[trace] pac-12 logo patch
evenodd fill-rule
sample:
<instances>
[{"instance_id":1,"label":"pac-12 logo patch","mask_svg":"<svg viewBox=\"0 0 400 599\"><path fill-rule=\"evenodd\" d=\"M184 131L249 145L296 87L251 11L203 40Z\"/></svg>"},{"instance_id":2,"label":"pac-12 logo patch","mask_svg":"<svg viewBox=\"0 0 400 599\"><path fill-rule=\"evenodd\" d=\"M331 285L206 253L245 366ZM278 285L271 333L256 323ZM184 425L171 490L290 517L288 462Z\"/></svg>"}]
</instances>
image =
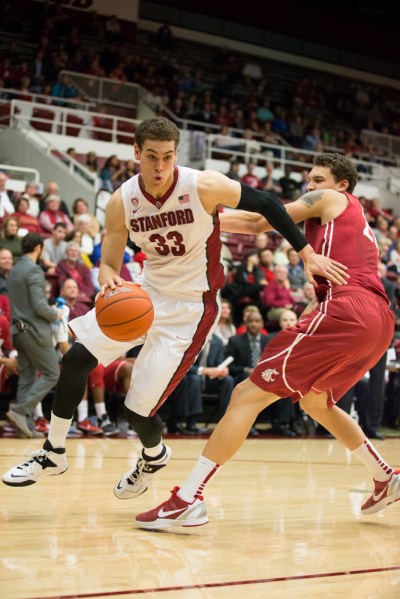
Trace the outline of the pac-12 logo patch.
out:
<instances>
[{"instance_id":1,"label":"pac-12 logo patch","mask_svg":"<svg viewBox=\"0 0 400 599\"><path fill-rule=\"evenodd\" d=\"M139 206L139 200L137 197L133 197L132 199L131 197L131 203L132 213L134 213L138 210Z\"/></svg>"}]
</instances>

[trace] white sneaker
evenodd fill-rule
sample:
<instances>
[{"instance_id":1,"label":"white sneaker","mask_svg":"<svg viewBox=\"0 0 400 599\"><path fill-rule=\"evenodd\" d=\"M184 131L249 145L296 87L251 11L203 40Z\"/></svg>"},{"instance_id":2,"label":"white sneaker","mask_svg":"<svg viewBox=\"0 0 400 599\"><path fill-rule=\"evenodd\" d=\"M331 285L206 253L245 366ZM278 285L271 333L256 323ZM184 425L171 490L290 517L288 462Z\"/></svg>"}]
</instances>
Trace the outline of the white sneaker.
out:
<instances>
[{"instance_id":1,"label":"white sneaker","mask_svg":"<svg viewBox=\"0 0 400 599\"><path fill-rule=\"evenodd\" d=\"M66 471L68 467L66 459L65 449L54 449L48 440L46 440L41 450L32 452L27 449L27 453L32 457L29 460L7 471L2 478L3 483L10 486L26 486L34 484L42 476L56 475L61 474Z\"/></svg>"},{"instance_id":2,"label":"white sneaker","mask_svg":"<svg viewBox=\"0 0 400 599\"><path fill-rule=\"evenodd\" d=\"M135 467L123 476L114 489L115 496L120 499L125 499L134 498L145 492L151 484L153 475L159 470L167 465L171 458L172 452L168 446L163 445L163 450L159 457L152 459L145 455L145 449L142 450L142 457L138 459Z\"/></svg>"}]
</instances>

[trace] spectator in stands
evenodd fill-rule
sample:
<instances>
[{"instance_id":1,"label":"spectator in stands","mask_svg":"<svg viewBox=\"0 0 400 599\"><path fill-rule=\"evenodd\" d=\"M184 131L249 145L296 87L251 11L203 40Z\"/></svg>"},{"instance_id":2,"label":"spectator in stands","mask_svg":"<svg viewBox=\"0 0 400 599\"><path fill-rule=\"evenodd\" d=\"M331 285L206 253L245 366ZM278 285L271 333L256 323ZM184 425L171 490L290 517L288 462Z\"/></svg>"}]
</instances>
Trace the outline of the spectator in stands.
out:
<instances>
[{"instance_id":1,"label":"spectator in stands","mask_svg":"<svg viewBox=\"0 0 400 599\"><path fill-rule=\"evenodd\" d=\"M288 276L288 270L286 266L282 265L277 265L275 268L275 278L265 287L261 293L261 305L266 311L266 316L269 321L278 321L283 311L293 307L294 299L290 290L290 282Z\"/></svg>"},{"instance_id":2,"label":"spectator in stands","mask_svg":"<svg viewBox=\"0 0 400 599\"><path fill-rule=\"evenodd\" d=\"M312 284L307 281L303 284L302 294L295 298L295 301L293 306L293 310L296 314L299 317L307 306L316 298L315 289Z\"/></svg>"},{"instance_id":3,"label":"spectator in stands","mask_svg":"<svg viewBox=\"0 0 400 599\"><path fill-rule=\"evenodd\" d=\"M76 227L78 219L82 215L88 215L90 220L89 231L88 231L92 238L96 239L100 232L100 223L94 214L90 213L89 208L89 204L85 199L81 198L77 198L74 202L72 206L72 221L75 227Z\"/></svg>"},{"instance_id":4,"label":"spectator in stands","mask_svg":"<svg viewBox=\"0 0 400 599\"><path fill-rule=\"evenodd\" d=\"M81 234L80 245L81 251L89 257L93 253L94 245L94 237L90 234L90 230L91 220L89 214L81 214L77 215L76 222L76 232L79 232Z\"/></svg>"},{"instance_id":5,"label":"spectator in stands","mask_svg":"<svg viewBox=\"0 0 400 599\"><path fill-rule=\"evenodd\" d=\"M40 210L39 201L37 197L37 187L35 183L31 182L27 182L26 184L24 193L19 197L25 198L28 202L28 207L27 214L28 214L34 217L38 217Z\"/></svg>"},{"instance_id":6,"label":"spectator in stands","mask_svg":"<svg viewBox=\"0 0 400 599\"><path fill-rule=\"evenodd\" d=\"M282 197L282 188L278 180L274 179L273 176L274 170L274 166L273 162L269 161L266 164L266 176L261 178L261 182L264 190L266 191L270 191Z\"/></svg>"},{"instance_id":7,"label":"spectator in stands","mask_svg":"<svg viewBox=\"0 0 400 599\"><path fill-rule=\"evenodd\" d=\"M122 42L122 32L121 25L116 15L112 15L104 22L104 36L106 40L113 42Z\"/></svg>"},{"instance_id":8,"label":"spectator in stands","mask_svg":"<svg viewBox=\"0 0 400 599\"><path fill-rule=\"evenodd\" d=\"M291 166L285 166L285 172L283 176L279 180L279 185L281 188L281 197L287 200L295 200L300 194L299 183L291 177Z\"/></svg>"},{"instance_id":9,"label":"spectator in stands","mask_svg":"<svg viewBox=\"0 0 400 599\"><path fill-rule=\"evenodd\" d=\"M246 184L255 189L263 189L263 187L262 183L260 179L255 173L255 165L251 162L247 164L247 172L242 176L241 181Z\"/></svg>"},{"instance_id":10,"label":"spectator in stands","mask_svg":"<svg viewBox=\"0 0 400 599\"><path fill-rule=\"evenodd\" d=\"M168 22L166 22L160 26L156 33L155 38L156 43L160 46L162 50L167 51L173 51L174 47L174 40L172 31Z\"/></svg>"},{"instance_id":11,"label":"spectator in stands","mask_svg":"<svg viewBox=\"0 0 400 599\"><path fill-rule=\"evenodd\" d=\"M242 72L242 77L243 75L245 85L252 87L253 84L258 82L262 79L263 75L261 67L255 58L250 57L243 67Z\"/></svg>"},{"instance_id":12,"label":"spectator in stands","mask_svg":"<svg viewBox=\"0 0 400 599\"><path fill-rule=\"evenodd\" d=\"M96 152L92 151L89 151L86 156L85 167L92 173L99 175L100 170L99 172L98 158Z\"/></svg>"},{"instance_id":13,"label":"spectator in stands","mask_svg":"<svg viewBox=\"0 0 400 599\"><path fill-rule=\"evenodd\" d=\"M7 216L3 221L1 225L0 232L0 248L5 248L9 249L12 254L13 258L14 264L17 263L22 255L21 238L18 233L19 231L19 222L17 218L13 216Z\"/></svg>"},{"instance_id":14,"label":"spectator in stands","mask_svg":"<svg viewBox=\"0 0 400 599\"><path fill-rule=\"evenodd\" d=\"M242 322L237 328L236 331L236 335L240 335L246 332L246 322L250 314L257 313L262 317L262 315L259 307L255 305L248 305L243 309ZM268 333L263 324L261 331L262 334L267 335Z\"/></svg>"},{"instance_id":15,"label":"spectator in stands","mask_svg":"<svg viewBox=\"0 0 400 599\"><path fill-rule=\"evenodd\" d=\"M275 275L274 266L274 255L271 249L265 247L259 250L259 267L264 273L265 278L267 282L267 284L274 279Z\"/></svg>"},{"instance_id":16,"label":"spectator in stands","mask_svg":"<svg viewBox=\"0 0 400 599\"><path fill-rule=\"evenodd\" d=\"M387 266L396 272L400 274L400 239L398 240L397 240L394 247L390 252L389 259L387 263Z\"/></svg>"},{"instance_id":17,"label":"spectator in stands","mask_svg":"<svg viewBox=\"0 0 400 599\"><path fill-rule=\"evenodd\" d=\"M79 289L78 284L74 279L70 278L66 278L63 282L60 287L60 296L66 300L66 304L70 311L69 316L69 320L85 314L92 308L87 302L84 302L79 299L80 293Z\"/></svg>"},{"instance_id":18,"label":"spectator in stands","mask_svg":"<svg viewBox=\"0 0 400 599\"><path fill-rule=\"evenodd\" d=\"M296 409L289 396L285 398L282 398L266 409L265 412L270 418L272 427L268 432L275 435L287 437L294 437L298 435L297 431L294 427L294 422L296 418ZM295 312L291 310L284 310L280 316L279 321L279 330L271 332L267 337L267 344L277 335L280 330L285 330L295 325L297 321L297 316Z\"/></svg>"},{"instance_id":19,"label":"spectator in stands","mask_svg":"<svg viewBox=\"0 0 400 599\"><path fill-rule=\"evenodd\" d=\"M29 200L22 196L20 196L15 203L15 211L12 216L18 219L20 231L24 230L27 232L35 232L42 233L42 229L40 224L38 218L28 213L29 207Z\"/></svg>"},{"instance_id":20,"label":"spectator in stands","mask_svg":"<svg viewBox=\"0 0 400 599\"><path fill-rule=\"evenodd\" d=\"M60 208L60 196L53 194L47 196L45 202L45 210L42 211L39 216L39 221L42 228L46 233L48 237L51 233L56 223L63 222L66 226L67 233L73 230L73 224L69 218Z\"/></svg>"},{"instance_id":21,"label":"spectator in stands","mask_svg":"<svg viewBox=\"0 0 400 599\"><path fill-rule=\"evenodd\" d=\"M299 256L297 252L293 248L289 248L287 252L288 260L287 271L288 269L288 277L290 284L290 290L298 296L303 296L303 289L304 285L307 281L304 271L303 265Z\"/></svg>"},{"instance_id":22,"label":"spectator in stands","mask_svg":"<svg viewBox=\"0 0 400 599\"><path fill-rule=\"evenodd\" d=\"M301 148L304 136L305 127L305 123L303 118L300 114L296 114L291 120L289 124L289 131L288 140L290 144L296 147Z\"/></svg>"},{"instance_id":23,"label":"spectator in stands","mask_svg":"<svg viewBox=\"0 0 400 599\"><path fill-rule=\"evenodd\" d=\"M199 415L204 412L202 396L202 393L216 393L218 396L218 410L217 421L223 416L227 408L234 385L234 382L227 366L220 367L225 358L224 345L222 341L217 335L213 334L211 338L206 342L193 365L185 376L188 383L188 387L187 392L190 399L190 408L186 416L186 428L188 432L198 434L206 431L198 428L196 421Z\"/></svg>"},{"instance_id":24,"label":"spectator in stands","mask_svg":"<svg viewBox=\"0 0 400 599\"><path fill-rule=\"evenodd\" d=\"M288 265L289 260L288 262L287 252L290 246L286 239L282 238L279 244L274 251L274 264L275 266L279 264L286 265Z\"/></svg>"},{"instance_id":25,"label":"spectator in stands","mask_svg":"<svg viewBox=\"0 0 400 599\"><path fill-rule=\"evenodd\" d=\"M302 148L309 151L315 152L319 151L322 143L321 134L320 130L316 127L310 127L303 139Z\"/></svg>"},{"instance_id":26,"label":"spectator in stands","mask_svg":"<svg viewBox=\"0 0 400 599\"><path fill-rule=\"evenodd\" d=\"M0 294L3 295L8 296L8 291L6 281L13 267L13 256L11 252L8 248L0 248Z\"/></svg>"},{"instance_id":27,"label":"spectator in stands","mask_svg":"<svg viewBox=\"0 0 400 599\"><path fill-rule=\"evenodd\" d=\"M272 122L274 118L274 114L271 109L271 102L270 98L266 97L265 97L262 102L260 106L257 109L257 117L261 123L268 122L266 121Z\"/></svg>"},{"instance_id":28,"label":"spectator in stands","mask_svg":"<svg viewBox=\"0 0 400 599\"><path fill-rule=\"evenodd\" d=\"M268 234L263 232L264 233L259 233L255 235L254 242L254 249L255 249L259 252L261 252L259 251L268 247L269 240L268 239Z\"/></svg>"},{"instance_id":29,"label":"spectator in stands","mask_svg":"<svg viewBox=\"0 0 400 599\"><path fill-rule=\"evenodd\" d=\"M9 178L4 172L0 172L0 222L7 216L12 215L15 211L15 199L14 194L6 189L6 183Z\"/></svg>"},{"instance_id":30,"label":"spectator in stands","mask_svg":"<svg viewBox=\"0 0 400 599\"><path fill-rule=\"evenodd\" d=\"M207 127L208 124L213 124L215 119L215 111L212 102L208 101L205 101L199 112L195 116L195 120L203 125L203 129L205 133L210 133L214 132L213 127Z\"/></svg>"},{"instance_id":31,"label":"spectator in stands","mask_svg":"<svg viewBox=\"0 0 400 599\"><path fill-rule=\"evenodd\" d=\"M289 135L289 123L288 123L286 110L281 106L276 106L275 111L275 115L273 120L271 124L271 128L273 132L279 135L284 139L288 139Z\"/></svg>"},{"instance_id":32,"label":"spectator in stands","mask_svg":"<svg viewBox=\"0 0 400 599\"><path fill-rule=\"evenodd\" d=\"M236 328L233 322L233 312L232 305L230 301L226 299L221 299L221 312L218 324L214 332L216 336L220 337L225 346L232 335L236 334Z\"/></svg>"},{"instance_id":33,"label":"spectator in stands","mask_svg":"<svg viewBox=\"0 0 400 599\"><path fill-rule=\"evenodd\" d=\"M58 183L54 181L50 181L47 185L43 196L40 201L39 207L41 212L46 209L46 200L48 196L53 195L57 195L60 199L60 203L59 210L63 211L69 218L69 211L67 206L65 202L60 198L59 187Z\"/></svg>"},{"instance_id":34,"label":"spectator in stands","mask_svg":"<svg viewBox=\"0 0 400 599\"><path fill-rule=\"evenodd\" d=\"M67 245L65 253L65 258L59 261L56 268L56 274L58 278L58 283L60 287L67 278L71 278L77 282L79 289L79 294L78 299L83 302L85 302L92 306L95 291L89 268L80 262L81 254L81 250L79 244L71 240Z\"/></svg>"},{"instance_id":35,"label":"spectator in stands","mask_svg":"<svg viewBox=\"0 0 400 599\"><path fill-rule=\"evenodd\" d=\"M234 159L232 159L229 164L229 170L224 174L229 178L237 181L241 181L241 178L239 174L239 170L240 164L238 160Z\"/></svg>"},{"instance_id":36,"label":"spectator in stands","mask_svg":"<svg viewBox=\"0 0 400 599\"><path fill-rule=\"evenodd\" d=\"M54 225L51 236L50 238L45 239L42 255L42 264L47 274L54 275L58 262L64 258L67 244L65 240L67 229L65 222L59 222Z\"/></svg>"},{"instance_id":37,"label":"spectator in stands","mask_svg":"<svg viewBox=\"0 0 400 599\"><path fill-rule=\"evenodd\" d=\"M263 320L259 311L254 311L248 315L245 322L246 328L246 332L242 334L236 334L230 338L225 350L225 355L234 357L234 361L228 366L230 375L234 378L234 382L235 386L250 376L264 348L268 341L267 335L260 333L263 326ZM258 432L253 425L249 436L258 436Z\"/></svg>"},{"instance_id":38,"label":"spectator in stands","mask_svg":"<svg viewBox=\"0 0 400 599\"><path fill-rule=\"evenodd\" d=\"M251 299L253 304L258 304L261 290L267 285L267 281L262 270L259 267L259 258L257 250L253 249L248 251L245 255L241 263L238 267L235 276L234 283L238 286L239 294L239 298L247 297Z\"/></svg>"},{"instance_id":39,"label":"spectator in stands","mask_svg":"<svg viewBox=\"0 0 400 599\"><path fill-rule=\"evenodd\" d=\"M124 168L120 164L118 157L114 154L108 157L100 173L100 176L102 180L103 186L106 189L112 194L116 188L120 186L120 178L124 172Z\"/></svg>"},{"instance_id":40,"label":"spectator in stands","mask_svg":"<svg viewBox=\"0 0 400 599\"><path fill-rule=\"evenodd\" d=\"M51 95L58 98L69 99L76 97L76 90L72 87L70 77L66 74L60 74L59 79L52 85ZM69 105L65 102L56 101L56 105L63 106Z\"/></svg>"}]
</instances>

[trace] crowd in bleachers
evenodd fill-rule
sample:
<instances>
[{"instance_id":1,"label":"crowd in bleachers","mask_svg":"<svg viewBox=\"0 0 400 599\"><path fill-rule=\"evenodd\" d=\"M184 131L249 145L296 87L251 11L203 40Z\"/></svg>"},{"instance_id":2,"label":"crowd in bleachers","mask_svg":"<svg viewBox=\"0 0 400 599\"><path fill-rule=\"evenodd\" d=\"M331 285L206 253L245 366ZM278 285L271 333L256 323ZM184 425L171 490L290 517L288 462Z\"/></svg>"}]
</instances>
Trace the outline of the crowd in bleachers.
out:
<instances>
[{"instance_id":1,"label":"crowd in bleachers","mask_svg":"<svg viewBox=\"0 0 400 599\"><path fill-rule=\"evenodd\" d=\"M166 24L154 35L138 32L137 41L124 34L121 25L115 17L101 18L94 12L87 14L70 10L58 3L35 3L34 24L25 30L23 55L18 41L12 40L0 49L0 83L3 99L13 97L12 89L22 91L27 100L33 92L56 97L55 103L62 105L62 99L82 99L81 95L61 71L66 69L122 82L137 83L150 92L157 112L195 121L191 127L216 132L209 126L226 127L241 138L246 129L255 141L290 145L307 150L318 151L325 147L336 147L347 154L374 161L379 160L376 149L367 143L360 134L363 129L400 135L400 98L396 90L298 68L297 78L293 67L276 64L276 80L269 75L271 68L266 68L266 61L223 48L217 51L204 45L204 59L200 65L190 61L191 51L182 40L176 40ZM279 89L276 82L286 69L291 72L290 83ZM16 9L10 5L1 29L10 21ZM86 15L86 28L77 23L78 14L80 21Z\"/></svg>"}]
</instances>

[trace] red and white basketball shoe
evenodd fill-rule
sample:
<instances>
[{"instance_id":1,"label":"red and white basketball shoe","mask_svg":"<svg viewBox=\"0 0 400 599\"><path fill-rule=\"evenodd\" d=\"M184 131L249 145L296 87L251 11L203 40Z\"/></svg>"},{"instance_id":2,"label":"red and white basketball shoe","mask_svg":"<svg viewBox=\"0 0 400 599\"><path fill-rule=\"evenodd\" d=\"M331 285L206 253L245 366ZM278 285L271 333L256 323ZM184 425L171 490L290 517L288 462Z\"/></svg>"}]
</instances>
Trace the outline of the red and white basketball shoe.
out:
<instances>
[{"instance_id":1,"label":"red and white basketball shoe","mask_svg":"<svg viewBox=\"0 0 400 599\"><path fill-rule=\"evenodd\" d=\"M186 502L177 495L180 487L175 487L172 491L171 497L154 509L137 515L135 519L138 527L148 529L162 529L174 527L181 527L200 526L208 523L207 512L203 497L198 497L191 503Z\"/></svg>"},{"instance_id":2,"label":"red and white basketball shoe","mask_svg":"<svg viewBox=\"0 0 400 599\"><path fill-rule=\"evenodd\" d=\"M361 506L361 513L368 515L379 511L383 509L388 505L395 502L400 501L400 471L396 470L392 474L389 480L383 482L375 481L375 487L373 493L365 503Z\"/></svg>"}]
</instances>

